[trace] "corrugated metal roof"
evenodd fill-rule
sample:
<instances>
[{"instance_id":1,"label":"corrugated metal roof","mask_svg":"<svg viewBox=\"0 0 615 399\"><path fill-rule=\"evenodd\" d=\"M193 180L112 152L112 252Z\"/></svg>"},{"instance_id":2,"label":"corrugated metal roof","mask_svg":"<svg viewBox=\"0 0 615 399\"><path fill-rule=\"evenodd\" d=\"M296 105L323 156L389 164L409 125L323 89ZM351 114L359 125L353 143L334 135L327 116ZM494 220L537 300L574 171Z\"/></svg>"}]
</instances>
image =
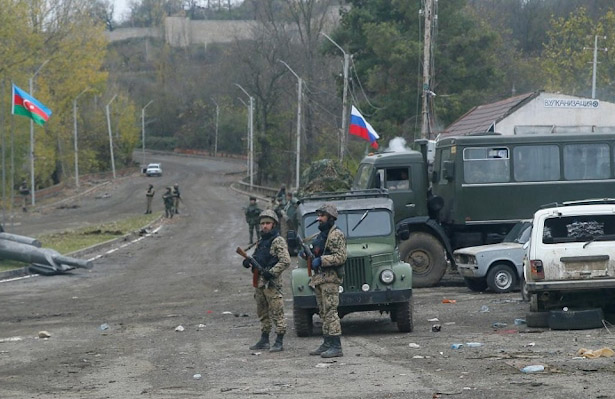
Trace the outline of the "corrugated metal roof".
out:
<instances>
[{"instance_id":1,"label":"corrugated metal roof","mask_svg":"<svg viewBox=\"0 0 615 399\"><path fill-rule=\"evenodd\" d=\"M441 133L441 136L458 135L466 135L474 133L487 132L492 128L493 124L499 122L518 108L530 100L538 96L541 92L537 91L523 94L505 99L494 103L481 105L473 108L450 125Z\"/></svg>"}]
</instances>

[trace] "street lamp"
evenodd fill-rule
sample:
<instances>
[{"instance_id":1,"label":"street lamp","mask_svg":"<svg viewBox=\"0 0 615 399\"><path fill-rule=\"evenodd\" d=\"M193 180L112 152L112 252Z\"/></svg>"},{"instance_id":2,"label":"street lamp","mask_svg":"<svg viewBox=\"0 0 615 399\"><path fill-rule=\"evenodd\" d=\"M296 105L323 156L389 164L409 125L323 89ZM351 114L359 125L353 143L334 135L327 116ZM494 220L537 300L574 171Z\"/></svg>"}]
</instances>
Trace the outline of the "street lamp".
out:
<instances>
[{"instance_id":1,"label":"street lamp","mask_svg":"<svg viewBox=\"0 0 615 399\"><path fill-rule=\"evenodd\" d=\"M212 96L211 100L212 100L216 107L216 113L215 132L214 151L214 157L217 157L218 137L219 114L219 108L218 104Z\"/></svg>"},{"instance_id":2,"label":"street lamp","mask_svg":"<svg viewBox=\"0 0 615 399\"><path fill-rule=\"evenodd\" d=\"M289 70L298 80L298 88L297 121L296 146L296 162L295 185L295 189L297 192L299 188L300 172L300 147L301 125L302 103L302 78L297 75L293 70L285 61L279 60L282 64L286 66Z\"/></svg>"},{"instance_id":3,"label":"street lamp","mask_svg":"<svg viewBox=\"0 0 615 399\"><path fill-rule=\"evenodd\" d=\"M34 206L35 204L35 186L34 163L34 124L33 119L30 119L30 161L31 183L31 205ZM29 80L29 93L32 97L34 94L33 81L36 76L40 71L49 61L49 58L42 63Z\"/></svg>"},{"instance_id":4,"label":"street lamp","mask_svg":"<svg viewBox=\"0 0 615 399\"><path fill-rule=\"evenodd\" d=\"M234 83L239 88L248 96L250 101L249 112L249 171L250 189L252 189L253 183L254 168L253 149L253 123L254 103L254 99L240 84Z\"/></svg>"},{"instance_id":5,"label":"street lamp","mask_svg":"<svg viewBox=\"0 0 615 399\"><path fill-rule=\"evenodd\" d=\"M248 152L247 161L247 166L246 164L247 170L247 176L251 175L250 174L250 155L249 151L250 133L250 121L248 116L247 122L247 131L246 129L247 135L247 143L246 141L247 147L247 154ZM238 97L236 98L246 107L248 111L248 115L249 115L250 111L249 104L246 103L242 98Z\"/></svg>"},{"instance_id":6,"label":"street lamp","mask_svg":"<svg viewBox=\"0 0 615 399\"><path fill-rule=\"evenodd\" d=\"M110 118L109 109L110 104L114 101L117 96L117 94L116 93L105 107L106 111L106 116L108 128L109 141L110 149L111 164L112 168L113 178L114 180L116 177L115 165L114 161L113 142L111 126Z\"/></svg>"},{"instance_id":7,"label":"street lamp","mask_svg":"<svg viewBox=\"0 0 615 399\"><path fill-rule=\"evenodd\" d=\"M153 100L151 100L142 108L141 112L142 132L142 164L144 167L145 163L145 111L147 107L153 103Z\"/></svg>"},{"instance_id":8,"label":"street lamp","mask_svg":"<svg viewBox=\"0 0 615 399\"><path fill-rule=\"evenodd\" d=\"M79 180L78 157L78 140L77 117L77 101L79 97L89 90L89 88L85 88L81 93L77 95L73 101L73 108L74 130L74 147L75 169L75 186L79 188Z\"/></svg>"},{"instance_id":9,"label":"street lamp","mask_svg":"<svg viewBox=\"0 0 615 399\"><path fill-rule=\"evenodd\" d=\"M341 46L340 46L330 37L326 33L322 32L320 33L334 44L344 55L344 69L343 74L344 78L343 99L342 129L340 141L340 161L342 161L344 156L345 141L348 134L348 94L349 63L350 65L350 54L346 53Z\"/></svg>"}]
</instances>

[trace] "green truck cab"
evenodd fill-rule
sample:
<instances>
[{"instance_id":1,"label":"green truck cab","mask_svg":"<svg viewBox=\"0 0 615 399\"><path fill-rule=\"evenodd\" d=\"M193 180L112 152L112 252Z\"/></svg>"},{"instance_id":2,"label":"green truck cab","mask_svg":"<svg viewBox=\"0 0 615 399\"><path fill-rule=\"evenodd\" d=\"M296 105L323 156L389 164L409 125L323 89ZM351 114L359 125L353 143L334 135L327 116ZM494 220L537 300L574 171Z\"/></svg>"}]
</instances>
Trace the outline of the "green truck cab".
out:
<instances>
[{"instance_id":1,"label":"green truck cab","mask_svg":"<svg viewBox=\"0 0 615 399\"><path fill-rule=\"evenodd\" d=\"M412 269L410 265L400 260L396 239L393 201L380 190L369 190L353 193L324 193L302 199L297 211L299 224L297 233L299 237L308 238L307 243L319 232L316 220L316 210L325 202L335 203L339 214L336 225L345 234L347 242L347 260L344 266L344 276L340 291L340 303L338 309L340 317L353 312L368 311L389 312L399 331L408 332L413 330L412 311ZM291 282L293 299L294 326L298 336L308 336L312 334L313 315L318 313L315 295L310 283L306 261L298 256L298 267L291 272ZM289 246L298 247L299 243L291 231L289 237Z\"/></svg>"},{"instance_id":2,"label":"green truck cab","mask_svg":"<svg viewBox=\"0 0 615 399\"><path fill-rule=\"evenodd\" d=\"M394 203L396 231L401 259L412 265L414 287L428 287L438 283L447 269L447 259L454 268L453 249L500 242L517 222L530 218L542 205L557 202L610 197L615 190L615 134L603 133L532 134L507 136L495 133L441 138L436 143L433 163L427 160L427 140L418 141L421 151L384 152L367 156L362 160L353 184L353 191L376 188L386 189Z\"/></svg>"}]
</instances>

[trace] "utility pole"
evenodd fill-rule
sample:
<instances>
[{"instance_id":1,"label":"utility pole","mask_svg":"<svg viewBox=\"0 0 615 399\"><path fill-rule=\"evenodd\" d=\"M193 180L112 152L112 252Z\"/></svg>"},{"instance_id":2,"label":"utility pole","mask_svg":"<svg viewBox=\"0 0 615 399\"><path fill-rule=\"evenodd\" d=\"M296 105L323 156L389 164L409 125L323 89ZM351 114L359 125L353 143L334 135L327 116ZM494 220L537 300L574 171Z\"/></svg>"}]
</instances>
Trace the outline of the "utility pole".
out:
<instances>
[{"instance_id":1,"label":"utility pole","mask_svg":"<svg viewBox=\"0 0 615 399\"><path fill-rule=\"evenodd\" d=\"M74 130L74 156L75 162L74 160L75 166L75 186L79 188L79 179L78 156L78 140L77 117L77 101L79 97L89 90L89 88L87 88L77 95L73 101L73 108Z\"/></svg>"},{"instance_id":2,"label":"utility pole","mask_svg":"<svg viewBox=\"0 0 615 399\"><path fill-rule=\"evenodd\" d=\"M106 110L106 117L107 121L109 138L110 152L112 171L114 180L116 177L115 165L114 161L113 142L111 125L109 109L110 104L112 103L117 96L117 94L112 97L112 98L106 106L105 108Z\"/></svg>"},{"instance_id":3,"label":"utility pole","mask_svg":"<svg viewBox=\"0 0 615 399\"><path fill-rule=\"evenodd\" d=\"M145 111L147 107L153 103L153 100L151 100L142 108L141 112L142 132L142 168L145 164Z\"/></svg>"},{"instance_id":4,"label":"utility pole","mask_svg":"<svg viewBox=\"0 0 615 399\"><path fill-rule=\"evenodd\" d=\"M235 85L243 91L249 98L249 171L250 191L253 187L254 167L253 147L254 129L253 121L254 111L254 98L239 84L235 83Z\"/></svg>"},{"instance_id":5,"label":"utility pole","mask_svg":"<svg viewBox=\"0 0 615 399\"><path fill-rule=\"evenodd\" d=\"M215 127L215 131L214 150L214 157L217 157L218 137L219 117L219 106L217 102L216 102L214 98L211 99L214 103L216 107L216 112Z\"/></svg>"},{"instance_id":6,"label":"utility pole","mask_svg":"<svg viewBox=\"0 0 615 399\"><path fill-rule=\"evenodd\" d=\"M297 118L296 147L296 157L295 186L295 190L298 191L300 182L300 153L301 143L300 139L301 135L301 128L302 106L302 85L303 81L301 77L298 76L286 62L280 60L280 62L286 66L290 71L298 80Z\"/></svg>"},{"instance_id":7,"label":"utility pole","mask_svg":"<svg viewBox=\"0 0 615 399\"><path fill-rule=\"evenodd\" d=\"M430 116L429 113L429 97L432 92L430 88L431 50L432 39L431 35L433 18L433 0L425 0L425 7L424 12L425 22L424 35L423 74L422 97L422 116L421 139L429 139L431 134L430 130L429 121Z\"/></svg>"},{"instance_id":8,"label":"utility pole","mask_svg":"<svg viewBox=\"0 0 615 399\"><path fill-rule=\"evenodd\" d=\"M345 149L345 145L348 133L348 113L349 109L348 94L349 70L350 60L351 55L346 52L343 48L334 41L328 35L323 32L320 33L324 36L332 43L343 53L344 57L343 78L344 78L343 95L342 128L340 138L340 161L343 161Z\"/></svg>"},{"instance_id":9,"label":"utility pole","mask_svg":"<svg viewBox=\"0 0 615 399\"><path fill-rule=\"evenodd\" d=\"M246 107L247 111L248 118L247 119L247 126L246 130L247 136L246 135L247 161L246 169L247 173L246 176L250 176L250 154L249 149L250 133L250 129L249 112L250 114L249 105L242 98L238 97L237 97L242 104Z\"/></svg>"},{"instance_id":10,"label":"utility pole","mask_svg":"<svg viewBox=\"0 0 615 399\"><path fill-rule=\"evenodd\" d=\"M598 49L598 35L595 35L594 41L593 56L592 80L592 99L595 99L596 85L596 81L597 59L597 54L598 50L606 52L608 51L608 48L602 48ZM603 36L603 39L606 39L606 36Z\"/></svg>"},{"instance_id":11,"label":"utility pole","mask_svg":"<svg viewBox=\"0 0 615 399\"><path fill-rule=\"evenodd\" d=\"M34 162L34 124L33 119L30 119L30 154L29 154L31 178L31 205L34 206L35 204L35 185ZM48 59L42 63L29 80L29 91L31 96L34 96L34 92L33 81L42 68L48 63L49 59Z\"/></svg>"}]
</instances>

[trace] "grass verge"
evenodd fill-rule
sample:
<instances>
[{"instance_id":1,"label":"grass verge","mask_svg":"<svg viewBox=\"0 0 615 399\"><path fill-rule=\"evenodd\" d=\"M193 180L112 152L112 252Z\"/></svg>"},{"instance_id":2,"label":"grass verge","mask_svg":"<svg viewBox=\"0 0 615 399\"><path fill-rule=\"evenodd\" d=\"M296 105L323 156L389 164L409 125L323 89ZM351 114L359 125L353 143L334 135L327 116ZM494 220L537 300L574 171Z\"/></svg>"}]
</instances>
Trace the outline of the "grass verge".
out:
<instances>
[{"instance_id":1,"label":"grass verge","mask_svg":"<svg viewBox=\"0 0 615 399\"><path fill-rule=\"evenodd\" d=\"M66 254L104 242L108 241L141 229L155 220L160 216L160 213L139 215L112 222L89 226L79 229L40 235L33 237L41 241L43 248L50 248L55 250L62 254ZM0 272L24 267L25 263L3 259L0 263Z\"/></svg>"}]
</instances>

